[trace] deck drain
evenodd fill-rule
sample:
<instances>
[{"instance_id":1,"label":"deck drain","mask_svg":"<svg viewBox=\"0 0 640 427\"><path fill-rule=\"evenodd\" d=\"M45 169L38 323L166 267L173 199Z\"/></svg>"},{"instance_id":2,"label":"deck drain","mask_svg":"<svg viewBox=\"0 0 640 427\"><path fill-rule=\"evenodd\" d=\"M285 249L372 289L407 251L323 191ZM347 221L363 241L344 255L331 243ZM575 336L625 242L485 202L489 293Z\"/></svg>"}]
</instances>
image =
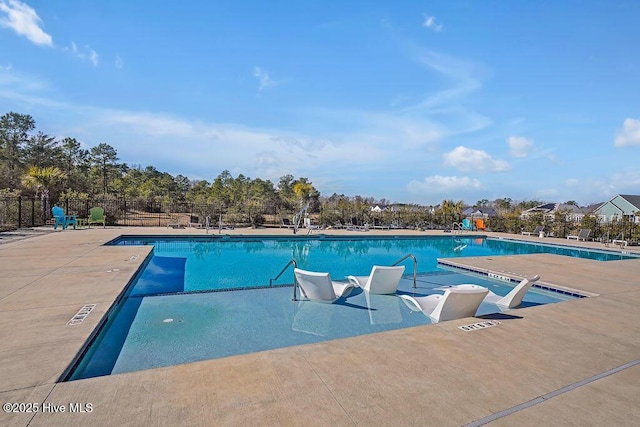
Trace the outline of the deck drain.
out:
<instances>
[{"instance_id":1,"label":"deck drain","mask_svg":"<svg viewBox=\"0 0 640 427\"><path fill-rule=\"evenodd\" d=\"M488 320L486 321L480 322L468 325L460 326L458 328L466 332L478 330L487 328L499 325L501 322L494 320Z\"/></svg>"},{"instance_id":2,"label":"deck drain","mask_svg":"<svg viewBox=\"0 0 640 427\"><path fill-rule=\"evenodd\" d=\"M82 323L85 319L92 311L96 306L98 304L88 304L86 305L85 305L67 322L67 326L72 325L76 325Z\"/></svg>"}]
</instances>

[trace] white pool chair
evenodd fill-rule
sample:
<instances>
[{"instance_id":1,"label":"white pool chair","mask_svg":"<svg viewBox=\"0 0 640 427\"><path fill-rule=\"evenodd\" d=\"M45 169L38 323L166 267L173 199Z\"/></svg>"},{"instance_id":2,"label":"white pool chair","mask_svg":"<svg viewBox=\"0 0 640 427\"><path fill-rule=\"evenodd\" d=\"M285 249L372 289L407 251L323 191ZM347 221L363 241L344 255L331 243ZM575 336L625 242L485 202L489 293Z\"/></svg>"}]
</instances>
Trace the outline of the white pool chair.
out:
<instances>
[{"instance_id":1,"label":"white pool chair","mask_svg":"<svg viewBox=\"0 0 640 427\"><path fill-rule=\"evenodd\" d=\"M336 282L332 281L329 273L313 272L295 268L294 271L295 277L303 295L310 300L327 303L332 303L341 297L345 297L349 295L353 288L353 284L348 282Z\"/></svg>"},{"instance_id":2,"label":"white pool chair","mask_svg":"<svg viewBox=\"0 0 640 427\"><path fill-rule=\"evenodd\" d=\"M405 270L405 266L380 266L374 265L369 276L348 276L347 278L350 283L354 286L362 288L365 292L376 294L395 294L397 290L400 280Z\"/></svg>"},{"instance_id":3,"label":"white pool chair","mask_svg":"<svg viewBox=\"0 0 640 427\"><path fill-rule=\"evenodd\" d=\"M444 294L436 294L420 297L414 297L407 295L401 295L399 296L412 311L421 311L435 323L462 318L474 316L478 308L489 291L487 288L481 286L469 284L464 284L451 287L446 290Z\"/></svg>"},{"instance_id":4,"label":"white pool chair","mask_svg":"<svg viewBox=\"0 0 640 427\"><path fill-rule=\"evenodd\" d=\"M483 302L490 303L498 305L501 309L518 307L522 302L524 296L531 286L540 279L539 274L531 278L525 278L516 286L507 295L503 297L490 291L488 295L484 298Z\"/></svg>"}]
</instances>

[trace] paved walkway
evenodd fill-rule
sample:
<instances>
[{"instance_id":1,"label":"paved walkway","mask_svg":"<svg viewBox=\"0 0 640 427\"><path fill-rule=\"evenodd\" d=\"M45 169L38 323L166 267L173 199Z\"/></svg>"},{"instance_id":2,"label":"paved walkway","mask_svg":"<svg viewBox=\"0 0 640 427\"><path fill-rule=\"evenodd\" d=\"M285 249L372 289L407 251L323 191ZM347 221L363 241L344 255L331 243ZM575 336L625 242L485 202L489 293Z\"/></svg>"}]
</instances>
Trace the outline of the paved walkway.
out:
<instances>
[{"instance_id":1,"label":"paved walkway","mask_svg":"<svg viewBox=\"0 0 640 427\"><path fill-rule=\"evenodd\" d=\"M640 424L640 260L600 262L545 254L454 259L465 266L508 275L541 275L543 282L581 291L596 296L562 303L520 309L492 316L501 322L498 326L465 333L457 328L479 319L464 319L370 335L156 369L62 383L58 381L99 322L136 272L151 249L145 246L102 247L104 243L121 234L205 234L201 229L173 230L161 228L94 228L49 233L0 245L0 401L27 404L13 407L22 413L0 413L0 425L32 426L103 425L378 425L454 426L490 424L495 426L586 425L626 426ZM97 304L82 323L66 325L84 305ZM275 234L289 231L244 229L224 232L239 234ZM547 242L576 245L575 241L543 239ZM603 249L603 244L582 241L578 244ZM539 240L526 236L510 236L527 240Z\"/></svg>"}]
</instances>

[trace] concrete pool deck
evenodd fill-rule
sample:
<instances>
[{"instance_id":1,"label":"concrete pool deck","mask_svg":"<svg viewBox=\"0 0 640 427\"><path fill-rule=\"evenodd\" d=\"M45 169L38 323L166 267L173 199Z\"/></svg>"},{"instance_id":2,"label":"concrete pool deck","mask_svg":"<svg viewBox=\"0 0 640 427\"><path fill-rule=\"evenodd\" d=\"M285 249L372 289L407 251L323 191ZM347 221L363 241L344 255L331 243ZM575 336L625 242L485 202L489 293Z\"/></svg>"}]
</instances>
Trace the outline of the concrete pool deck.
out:
<instances>
[{"instance_id":1,"label":"concrete pool deck","mask_svg":"<svg viewBox=\"0 0 640 427\"><path fill-rule=\"evenodd\" d=\"M333 341L70 382L57 382L106 312L141 265L151 248L144 246L104 247L104 243L122 234L164 234L205 235L203 229L129 228L93 228L51 232L0 245L0 402L38 405L38 413L24 413L30 406L14 407L22 413L0 413L0 425L22 426L113 425L417 425L460 426L496 418L488 424L497 426L528 425L637 425L640 421L640 259L603 262L545 254L459 258L454 260L464 266L508 275L540 275L543 282L598 296L555 304L519 309L488 317L501 321L497 326L465 333L457 327L483 320L471 318ZM606 249L601 243L482 232L488 236ZM438 231L373 230L365 234L443 235ZM292 234L284 229L222 230L230 234ZM80 324L66 325L86 304L97 304ZM342 229L323 233L350 234ZM638 247L628 247L627 251L639 253Z\"/></svg>"}]
</instances>

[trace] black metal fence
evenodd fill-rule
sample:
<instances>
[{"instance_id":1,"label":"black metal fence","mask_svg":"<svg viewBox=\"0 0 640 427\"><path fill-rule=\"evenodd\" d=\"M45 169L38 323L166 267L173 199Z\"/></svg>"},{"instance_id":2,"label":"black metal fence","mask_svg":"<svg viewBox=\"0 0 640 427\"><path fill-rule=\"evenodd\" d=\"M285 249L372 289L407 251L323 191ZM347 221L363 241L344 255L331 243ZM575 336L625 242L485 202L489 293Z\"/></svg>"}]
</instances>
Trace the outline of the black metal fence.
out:
<instances>
[{"instance_id":1,"label":"black metal fence","mask_svg":"<svg viewBox=\"0 0 640 427\"><path fill-rule=\"evenodd\" d=\"M43 209L42 203L40 199L32 198L25 198L17 196L18 197L6 197L0 198L0 231L12 230L24 227L34 227L44 225L45 221L42 215Z\"/></svg>"}]
</instances>

